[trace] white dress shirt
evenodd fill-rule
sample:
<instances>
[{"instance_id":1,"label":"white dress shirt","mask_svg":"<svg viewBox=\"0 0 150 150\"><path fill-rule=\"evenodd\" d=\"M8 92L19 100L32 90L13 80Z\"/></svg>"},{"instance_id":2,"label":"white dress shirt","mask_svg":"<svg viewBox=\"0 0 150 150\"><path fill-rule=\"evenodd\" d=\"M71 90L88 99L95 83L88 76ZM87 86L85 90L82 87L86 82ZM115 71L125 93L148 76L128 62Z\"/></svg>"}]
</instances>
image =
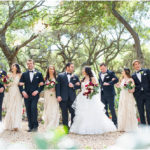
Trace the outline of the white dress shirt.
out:
<instances>
[{"instance_id":1,"label":"white dress shirt","mask_svg":"<svg viewBox=\"0 0 150 150\"><path fill-rule=\"evenodd\" d=\"M66 71L67 76L68 80L68 82L70 82L71 76L69 73L68 75Z\"/></svg>"},{"instance_id":2,"label":"white dress shirt","mask_svg":"<svg viewBox=\"0 0 150 150\"><path fill-rule=\"evenodd\" d=\"M141 82L141 73L140 72L135 74L137 75L137 76L140 82Z\"/></svg>"},{"instance_id":3,"label":"white dress shirt","mask_svg":"<svg viewBox=\"0 0 150 150\"><path fill-rule=\"evenodd\" d=\"M35 70L29 70L29 71L30 78L31 83L32 81L34 76L34 72ZM33 72L30 72L30 71L34 71Z\"/></svg>"},{"instance_id":4,"label":"white dress shirt","mask_svg":"<svg viewBox=\"0 0 150 150\"><path fill-rule=\"evenodd\" d=\"M101 73L101 79L103 82L106 75L106 73Z\"/></svg>"}]
</instances>

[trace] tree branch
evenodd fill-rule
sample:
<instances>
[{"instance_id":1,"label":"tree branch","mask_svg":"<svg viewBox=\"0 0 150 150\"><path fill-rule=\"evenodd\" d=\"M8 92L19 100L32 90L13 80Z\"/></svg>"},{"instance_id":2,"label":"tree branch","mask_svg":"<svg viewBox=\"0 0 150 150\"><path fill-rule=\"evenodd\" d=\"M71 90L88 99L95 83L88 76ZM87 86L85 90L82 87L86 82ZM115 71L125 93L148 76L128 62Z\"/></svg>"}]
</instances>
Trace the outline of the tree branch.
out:
<instances>
[{"instance_id":1,"label":"tree branch","mask_svg":"<svg viewBox=\"0 0 150 150\"><path fill-rule=\"evenodd\" d=\"M15 57L20 49L25 46L39 36L37 35L32 35L31 37L20 45L16 46L15 51L13 54L14 58Z\"/></svg>"}]
</instances>

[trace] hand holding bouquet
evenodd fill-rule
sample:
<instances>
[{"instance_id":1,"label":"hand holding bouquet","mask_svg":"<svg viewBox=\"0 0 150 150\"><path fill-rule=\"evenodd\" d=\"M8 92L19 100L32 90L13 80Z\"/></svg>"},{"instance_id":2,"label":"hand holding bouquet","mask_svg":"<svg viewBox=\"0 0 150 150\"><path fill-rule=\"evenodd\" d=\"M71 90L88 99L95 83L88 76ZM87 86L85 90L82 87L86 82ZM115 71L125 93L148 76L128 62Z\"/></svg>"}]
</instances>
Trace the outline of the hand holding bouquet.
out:
<instances>
[{"instance_id":1,"label":"hand holding bouquet","mask_svg":"<svg viewBox=\"0 0 150 150\"><path fill-rule=\"evenodd\" d=\"M56 82L51 80L47 80L46 79L44 88L47 89L51 89L55 88Z\"/></svg>"},{"instance_id":2,"label":"hand holding bouquet","mask_svg":"<svg viewBox=\"0 0 150 150\"><path fill-rule=\"evenodd\" d=\"M135 92L134 91L135 86L132 81L128 81L130 82L124 83L124 89L126 89L131 93Z\"/></svg>"},{"instance_id":3,"label":"hand holding bouquet","mask_svg":"<svg viewBox=\"0 0 150 150\"><path fill-rule=\"evenodd\" d=\"M5 91L8 92L10 85L11 82L13 82L12 78L8 77L9 76L2 75L0 78L0 84L4 85L5 87Z\"/></svg>"},{"instance_id":4,"label":"hand holding bouquet","mask_svg":"<svg viewBox=\"0 0 150 150\"><path fill-rule=\"evenodd\" d=\"M85 85L86 90L85 91L83 94L85 96L87 96L87 98L92 99L93 96L99 93L99 88L98 84L94 84L91 82L88 83L90 84Z\"/></svg>"}]
</instances>

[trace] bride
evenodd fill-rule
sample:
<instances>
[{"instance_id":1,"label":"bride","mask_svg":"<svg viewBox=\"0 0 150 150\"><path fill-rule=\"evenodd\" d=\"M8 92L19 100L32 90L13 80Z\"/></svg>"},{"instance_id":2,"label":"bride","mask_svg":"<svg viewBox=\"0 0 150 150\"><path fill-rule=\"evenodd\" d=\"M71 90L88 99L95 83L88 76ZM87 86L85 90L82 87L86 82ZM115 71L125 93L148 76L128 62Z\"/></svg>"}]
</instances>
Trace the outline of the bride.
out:
<instances>
[{"instance_id":1,"label":"bride","mask_svg":"<svg viewBox=\"0 0 150 150\"><path fill-rule=\"evenodd\" d=\"M82 81L81 82L82 91L80 92L72 106L75 110L75 115L73 123L70 129L71 134L72 133L83 134L103 134L103 133L116 131L116 128L112 121L107 117L104 110L104 106L100 98L100 93L97 94L92 97L92 99L90 99L83 95L86 89L85 86L86 85L91 81L94 84L98 84L98 81L96 77L92 71L91 68L91 67L86 66L82 71L82 73L84 77Z\"/></svg>"}]
</instances>

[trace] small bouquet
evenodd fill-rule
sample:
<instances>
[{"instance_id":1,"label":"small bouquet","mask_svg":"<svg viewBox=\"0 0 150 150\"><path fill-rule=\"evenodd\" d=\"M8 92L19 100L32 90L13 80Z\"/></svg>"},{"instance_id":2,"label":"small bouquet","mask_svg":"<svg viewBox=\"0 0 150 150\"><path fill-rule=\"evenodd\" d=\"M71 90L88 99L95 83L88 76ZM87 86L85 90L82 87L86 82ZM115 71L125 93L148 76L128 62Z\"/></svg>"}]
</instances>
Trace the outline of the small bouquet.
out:
<instances>
[{"instance_id":1,"label":"small bouquet","mask_svg":"<svg viewBox=\"0 0 150 150\"><path fill-rule=\"evenodd\" d=\"M93 96L99 93L99 88L98 84L94 84L91 82L88 83L90 84L85 85L86 90L85 91L83 94L85 96L87 96L87 98L92 99Z\"/></svg>"},{"instance_id":2,"label":"small bouquet","mask_svg":"<svg viewBox=\"0 0 150 150\"><path fill-rule=\"evenodd\" d=\"M5 91L8 92L9 88L10 85L8 85L12 82L13 82L12 78L7 77L9 76L2 75L0 78L0 84L5 85Z\"/></svg>"},{"instance_id":3,"label":"small bouquet","mask_svg":"<svg viewBox=\"0 0 150 150\"><path fill-rule=\"evenodd\" d=\"M50 80L46 80L44 86L45 84L44 88L46 89L50 89L55 88L55 85L58 84L54 81Z\"/></svg>"},{"instance_id":4,"label":"small bouquet","mask_svg":"<svg viewBox=\"0 0 150 150\"><path fill-rule=\"evenodd\" d=\"M134 86L136 85L133 85L132 81L127 82L129 83L124 83L124 89L131 90L136 87Z\"/></svg>"}]
</instances>

